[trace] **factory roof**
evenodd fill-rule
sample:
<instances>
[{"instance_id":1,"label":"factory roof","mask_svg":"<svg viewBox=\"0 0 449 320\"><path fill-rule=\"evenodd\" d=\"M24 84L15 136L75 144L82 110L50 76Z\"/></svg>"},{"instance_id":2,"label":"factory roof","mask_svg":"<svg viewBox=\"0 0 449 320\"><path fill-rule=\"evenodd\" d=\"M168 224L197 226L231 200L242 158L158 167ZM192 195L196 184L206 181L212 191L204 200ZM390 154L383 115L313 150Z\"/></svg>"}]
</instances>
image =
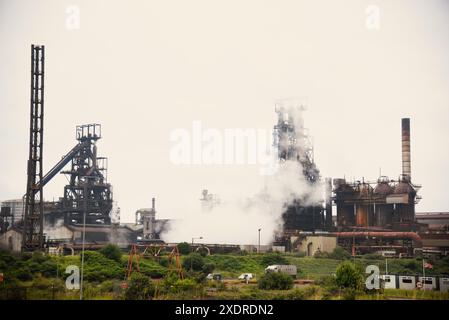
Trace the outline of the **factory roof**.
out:
<instances>
[{"instance_id":1,"label":"factory roof","mask_svg":"<svg viewBox=\"0 0 449 320\"><path fill-rule=\"evenodd\" d=\"M449 212L417 212L416 214L416 218L421 220L424 219L449 219Z\"/></svg>"}]
</instances>

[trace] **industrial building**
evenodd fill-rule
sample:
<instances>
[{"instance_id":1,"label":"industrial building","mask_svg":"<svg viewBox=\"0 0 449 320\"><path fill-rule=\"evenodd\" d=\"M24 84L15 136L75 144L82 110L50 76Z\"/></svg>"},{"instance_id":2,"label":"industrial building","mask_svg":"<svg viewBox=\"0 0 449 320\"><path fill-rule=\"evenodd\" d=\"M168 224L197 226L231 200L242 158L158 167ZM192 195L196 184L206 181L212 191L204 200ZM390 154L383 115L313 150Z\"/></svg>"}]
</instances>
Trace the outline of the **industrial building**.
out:
<instances>
[{"instance_id":1,"label":"industrial building","mask_svg":"<svg viewBox=\"0 0 449 320\"><path fill-rule=\"evenodd\" d=\"M274 143L280 167L287 161L296 161L300 166L304 179L310 188L324 186L324 196L320 201L311 200L311 194L306 194L300 199L295 199L286 204L282 215L281 228L275 235L271 250L282 251L301 251L310 256L320 251L330 252L339 244L355 255L370 252L394 251L398 256L412 256L418 252L430 255L446 255L449 251L449 213L415 213L415 206L420 200L419 191L421 186L412 182L410 144L410 118L401 119L402 172L396 180L382 175L373 181L364 180L348 181L343 178L322 178L314 158L313 147L303 121L304 106L288 100L281 100L276 103L277 122L273 130ZM30 251L53 247L62 247L72 250L78 249L81 239L81 232L85 231L86 247L95 248L111 242L126 248L131 243L158 243L162 232L170 227L170 219L156 219L155 198L151 207L136 210L134 223L120 223L112 219L114 204L112 186L107 180L108 158L98 156L97 143L102 137L100 124L95 123L77 126L75 134L76 143L47 173L43 173L44 109L44 75L45 47L32 45L31 50L31 84L29 146L26 192L22 199L3 201L0 213L0 246L14 250ZM44 188L58 173L66 175L68 181L60 198L53 202L45 202L43 194ZM220 203L219 198L205 189L200 200L202 211L207 212Z\"/></svg>"}]
</instances>

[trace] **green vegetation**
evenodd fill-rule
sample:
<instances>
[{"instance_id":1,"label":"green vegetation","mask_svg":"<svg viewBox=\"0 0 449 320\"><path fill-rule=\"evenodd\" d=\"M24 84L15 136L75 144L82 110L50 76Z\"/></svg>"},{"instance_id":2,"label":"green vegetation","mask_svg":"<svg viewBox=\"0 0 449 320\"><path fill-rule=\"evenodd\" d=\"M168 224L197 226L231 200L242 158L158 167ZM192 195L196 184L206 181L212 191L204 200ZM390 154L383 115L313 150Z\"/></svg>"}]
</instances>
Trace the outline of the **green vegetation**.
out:
<instances>
[{"instance_id":1,"label":"green vegetation","mask_svg":"<svg viewBox=\"0 0 449 320\"><path fill-rule=\"evenodd\" d=\"M363 284L366 277L365 268L369 265L378 265L381 273L385 273L385 259L374 254L352 257L339 247L329 254L319 254L315 257L305 257L301 254L268 253L264 254L247 253L227 254L223 253L203 256L199 253L188 252L180 257L184 278L180 279L175 262L168 259L168 252L163 252L157 257L143 255L139 257L139 273L135 260L131 279L124 280L129 257L121 252L114 246L107 246L101 251L85 251L84 280L84 299L286 299L302 300L309 299L449 299L449 293L430 291L388 289L379 291L366 291ZM0 272L4 273L4 282L0 283L0 299L79 299L79 290L67 290L65 284L67 267L72 265L81 266L81 256L50 256L39 253L12 254L0 251ZM388 273L422 274L422 260L418 258L414 259L388 259ZM292 278L286 275L275 273L264 275L264 269L270 264L292 264L298 267L298 279L306 279L315 280L312 284L293 283ZM435 268L425 270L428 275L449 273L449 256L431 262ZM247 283L236 278L243 273L253 273L256 277ZM224 277L222 281L205 279L208 273L219 273Z\"/></svg>"},{"instance_id":2,"label":"green vegetation","mask_svg":"<svg viewBox=\"0 0 449 320\"><path fill-rule=\"evenodd\" d=\"M189 254L191 250L191 246L186 242L182 242L177 245L179 253L183 255L185 255Z\"/></svg>"},{"instance_id":3,"label":"green vegetation","mask_svg":"<svg viewBox=\"0 0 449 320\"><path fill-rule=\"evenodd\" d=\"M128 286L125 292L125 299L130 300L147 300L153 297L155 293L155 288L151 281L151 279L145 275L140 273L132 273Z\"/></svg>"},{"instance_id":4,"label":"green vegetation","mask_svg":"<svg viewBox=\"0 0 449 320\"><path fill-rule=\"evenodd\" d=\"M118 246L113 244L109 244L100 250L99 252L105 256L106 258L119 262L121 261L122 253L122 252Z\"/></svg>"},{"instance_id":5,"label":"green vegetation","mask_svg":"<svg viewBox=\"0 0 449 320\"><path fill-rule=\"evenodd\" d=\"M200 254L196 253L192 253L188 255L188 256L184 258L183 265L184 270L202 271L200 270L202 270L205 263L204 259Z\"/></svg>"},{"instance_id":6,"label":"green vegetation","mask_svg":"<svg viewBox=\"0 0 449 320\"><path fill-rule=\"evenodd\" d=\"M260 278L258 282L259 289L270 290L275 290L273 289L282 290L288 290L292 288L293 286L293 280L291 276L285 273L281 272L270 272L266 274L265 274L261 277Z\"/></svg>"},{"instance_id":7,"label":"green vegetation","mask_svg":"<svg viewBox=\"0 0 449 320\"><path fill-rule=\"evenodd\" d=\"M346 288L350 288L356 290L361 290L364 285L364 272L359 264L354 264L348 261L341 263L338 267L336 271L336 283L339 287Z\"/></svg>"}]
</instances>

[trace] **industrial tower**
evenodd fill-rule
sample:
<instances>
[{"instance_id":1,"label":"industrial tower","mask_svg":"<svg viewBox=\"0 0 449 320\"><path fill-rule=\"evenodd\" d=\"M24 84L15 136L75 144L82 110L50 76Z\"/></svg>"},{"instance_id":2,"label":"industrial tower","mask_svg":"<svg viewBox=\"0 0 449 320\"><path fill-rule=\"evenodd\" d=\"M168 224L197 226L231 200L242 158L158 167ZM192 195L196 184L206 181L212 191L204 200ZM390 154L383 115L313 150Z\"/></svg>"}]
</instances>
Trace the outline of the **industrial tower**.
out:
<instances>
[{"instance_id":1,"label":"industrial tower","mask_svg":"<svg viewBox=\"0 0 449 320\"><path fill-rule=\"evenodd\" d=\"M277 101L275 112L278 114L278 121L274 128L274 144L277 149L280 164L287 161L297 161L301 166L303 175L310 186L316 185L320 180L320 173L314 161L313 148L312 144L304 126L302 113L305 109L304 107L291 99ZM300 199L296 199L291 203L287 203L285 212L283 213L284 231L284 235L297 230L306 231L322 230L325 226L330 224L325 222L324 209L322 203L305 205ZM328 211L331 216L331 205ZM331 217L328 213L328 218L330 221Z\"/></svg>"},{"instance_id":2,"label":"industrial tower","mask_svg":"<svg viewBox=\"0 0 449 320\"><path fill-rule=\"evenodd\" d=\"M39 250L43 248L44 239L43 238L43 188L42 184L37 184L42 180L43 164L43 139L44 117L44 46L39 46L31 45L31 88L30 111L30 125L29 156L27 168L27 183L25 199L25 208L23 232L22 245L22 250L27 251Z\"/></svg>"}]
</instances>

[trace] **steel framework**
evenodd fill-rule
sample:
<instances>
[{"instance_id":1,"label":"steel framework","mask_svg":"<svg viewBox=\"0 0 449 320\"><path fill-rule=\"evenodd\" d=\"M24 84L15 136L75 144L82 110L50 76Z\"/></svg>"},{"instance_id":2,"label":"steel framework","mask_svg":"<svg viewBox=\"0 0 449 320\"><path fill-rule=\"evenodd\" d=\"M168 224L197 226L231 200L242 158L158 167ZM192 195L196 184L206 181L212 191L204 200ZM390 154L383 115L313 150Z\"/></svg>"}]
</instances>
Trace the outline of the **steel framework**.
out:
<instances>
[{"instance_id":1,"label":"steel framework","mask_svg":"<svg viewBox=\"0 0 449 320\"><path fill-rule=\"evenodd\" d=\"M27 168L27 183L25 199L25 208L23 232L22 245L22 250L27 251L41 250L44 244L43 229L43 185L38 183L42 180L43 164L43 139L44 117L44 46L39 46L31 45L31 88L30 111L29 156Z\"/></svg>"}]
</instances>

